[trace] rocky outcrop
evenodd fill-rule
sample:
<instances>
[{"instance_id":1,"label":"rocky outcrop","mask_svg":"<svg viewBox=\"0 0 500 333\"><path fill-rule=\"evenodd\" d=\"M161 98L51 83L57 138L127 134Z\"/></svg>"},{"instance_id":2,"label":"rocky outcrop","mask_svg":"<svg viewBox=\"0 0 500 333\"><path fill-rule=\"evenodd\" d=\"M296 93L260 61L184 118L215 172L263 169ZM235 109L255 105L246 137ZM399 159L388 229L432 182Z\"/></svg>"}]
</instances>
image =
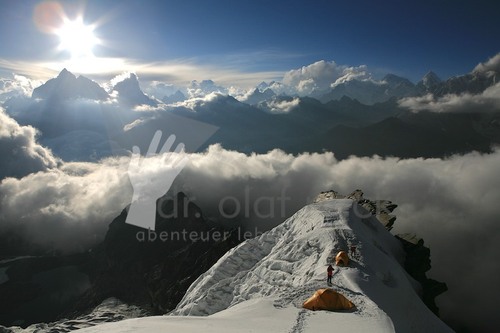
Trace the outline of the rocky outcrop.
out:
<instances>
[{"instance_id":1,"label":"rocky outcrop","mask_svg":"<svg viewBox=\"0 0 500 333\"><path fill-rule=\"evenodd\" d=\"M422 285L422 300L429 308L432 311L439 316L439 309L435 302L435 298L448 290L446 283L440 282L429 278L425 275L431 268L430 249L424 245L424 240L416 238L407 234L396 235L396 239L400 240L406 253L406 258L404 266L406 271L416 280Z\"/></svg>"},{"instance_id":2,"label":"rocky outcrop","mask_svg":"<svg viewBox=\"0 0 500 333\"><path fill-rule=\"evenodd\" d=\"M2 261L0 268L5 269L6 281L0 284L0 324L7 326L17 325L25 326L38 322L46 322L56 320L65 309L75 303L76 299L90 286L88 276L80 269L89 258L86 253L67 256L33 257L28 257Z\"/></svg>"},{"instance_id":3,"label":"rocky outcrop","mask_svg":"<svg viewBox=\"0 0 500 333\"><path fill-rule=\"evenodd\" d=\"M357 189L350 194L346 196L332 190L328 191L321 192L316 198L313 202L319 202L324 200L333 199L339 199L346 198L351 199L355 201L373 215L377 217L380 222L387 228L385 229L391 230L396 219L396 216L392 214L393 210L397 208L397 205L387 200L372 200L364 198L364 194L361 189Z\"/></svg>"}]
</instances>

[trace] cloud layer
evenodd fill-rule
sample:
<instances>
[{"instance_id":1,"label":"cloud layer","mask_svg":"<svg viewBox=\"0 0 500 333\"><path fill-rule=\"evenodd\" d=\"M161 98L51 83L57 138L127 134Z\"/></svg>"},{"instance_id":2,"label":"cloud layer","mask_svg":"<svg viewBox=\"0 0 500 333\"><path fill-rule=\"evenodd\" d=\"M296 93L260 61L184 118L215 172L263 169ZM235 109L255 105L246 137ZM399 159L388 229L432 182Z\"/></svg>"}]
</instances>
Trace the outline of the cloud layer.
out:
<instances>
[{"instance_id":1,"label":"cloud layer","mask_svg":"<svg viewBox=\"0 0 500 333\"><path fill-rule=\"evenodd\" d=\"M65 251L80 251L102 239L109 223L130 202L131 190L127 177L117 160L108 159L100 164L80 163L67 163L59 168L44 172L34 173L20 179L12 178L5 178L0 184L0 234L10 233L19 234L22 238L30 243L41 246L47 250L54 249Z\"/></svg>"}]
</instances>

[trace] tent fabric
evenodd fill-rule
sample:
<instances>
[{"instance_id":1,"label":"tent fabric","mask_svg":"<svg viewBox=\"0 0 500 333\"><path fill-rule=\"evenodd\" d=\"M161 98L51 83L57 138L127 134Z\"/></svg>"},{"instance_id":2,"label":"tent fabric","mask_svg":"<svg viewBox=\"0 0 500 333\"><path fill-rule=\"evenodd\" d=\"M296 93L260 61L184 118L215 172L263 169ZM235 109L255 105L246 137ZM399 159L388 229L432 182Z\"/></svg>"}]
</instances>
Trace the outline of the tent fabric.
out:
<instances>
[{"instance_id":1,"label":"tent fabric","mask_svg":"<svg viewBox=\"0 0 500 333\"><path fill-rule=\"evenodd\" d=\"M349 263L349 258L346 252L345 251L341 251L336 255L335 260L337 266L347 266Z\"/></svg>"},{"instance_id":2,"label":"tent fabric","mask_svg":"<svg viewBox=\"0 0 500 333\"><path fill-rule=\"evenodd\" d=\"M341 294L329 288L325 288L323 289L319 289L308 299L303 303L303 308L315 311L318 310L326 310L330 311L341 310L349 310L354 308L354 304L351 302Z\"/></svg>"}]
</instances>

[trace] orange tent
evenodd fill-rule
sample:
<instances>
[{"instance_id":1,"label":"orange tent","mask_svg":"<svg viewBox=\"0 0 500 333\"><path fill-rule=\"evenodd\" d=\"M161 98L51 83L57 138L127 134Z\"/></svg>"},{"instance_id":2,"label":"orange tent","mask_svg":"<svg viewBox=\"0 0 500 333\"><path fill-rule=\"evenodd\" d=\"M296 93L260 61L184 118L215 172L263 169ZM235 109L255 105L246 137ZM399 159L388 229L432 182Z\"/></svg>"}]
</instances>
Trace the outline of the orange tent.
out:
<instances>
[{"instance_id":1,"label":"orange tent","mask_svg":"<svg viewBox=\"0 0 500 333\"><path fill-rule=\"evenodd\" d=\"M331 311L340 310L349 310L354 308L354 304L351 302L341 294L329 288L325 288L323 289L319 289L308 299L303 303L303 307L310 310L327 310Z\"/></svg>"},{"instance_id":2,"label":"orange tent","mask_svg":"<svg viewBox=\"0 0 500 333\"><path fill-rule=\"evenodd\" d=\"M349 263L349 258L346 252L345 251L341 251L336 255L335 260L337 266L347 266Z\"/></svg>"}]
</instances>

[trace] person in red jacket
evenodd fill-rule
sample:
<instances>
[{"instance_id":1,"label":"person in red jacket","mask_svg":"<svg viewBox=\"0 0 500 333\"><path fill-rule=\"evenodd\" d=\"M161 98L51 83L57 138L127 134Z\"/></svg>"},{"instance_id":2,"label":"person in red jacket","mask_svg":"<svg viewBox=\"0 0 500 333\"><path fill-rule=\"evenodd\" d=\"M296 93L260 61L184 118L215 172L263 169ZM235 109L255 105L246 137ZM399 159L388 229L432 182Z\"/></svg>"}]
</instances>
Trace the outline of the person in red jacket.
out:
<instances>
[{"instance_id":1,"label":"person in red jacket","mask_svg":"<svg viewBox=\"0 0 500 333\"><path fill-rule=\"evenodd\" d=\"M332 265L329 265L327 269L327 283L330 284L332 283L332 279L334 268L333 269Z\"/></svg>"}]
</instances>

